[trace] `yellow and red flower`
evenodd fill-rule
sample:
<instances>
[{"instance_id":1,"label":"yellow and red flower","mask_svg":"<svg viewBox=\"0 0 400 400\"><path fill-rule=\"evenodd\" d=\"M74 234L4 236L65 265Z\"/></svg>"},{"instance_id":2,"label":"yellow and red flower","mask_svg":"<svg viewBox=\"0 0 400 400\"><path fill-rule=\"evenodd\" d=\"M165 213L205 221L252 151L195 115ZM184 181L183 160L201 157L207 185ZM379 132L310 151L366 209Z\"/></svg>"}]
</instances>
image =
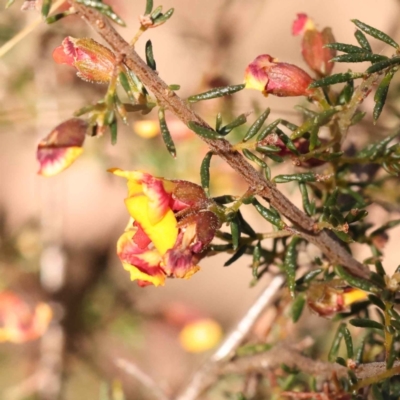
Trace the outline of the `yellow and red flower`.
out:
<instances>
[{"instance_id":1,"label":"yellow and red flower","mask_svg":"<svg viewBox=\"0 0 400 400\"><path fill-rule=\"evenodd\" d=\"M345 282L341 280L334 280L327 282L313 282L307 292L307 304L311 310L320 316L330 318L341 312L348 312L352 304L359 301L367 300L368 296L368 293L359 289L347 286Z\"/></svg>"},{"instance_id":2,"label":"yellow and red flower","mask_svg":"<svg viewBox=\"0 0 400 400\"><path fill-rule=\"evenodd\" d=\"M5 342L22 343L27 341L34 340L41 336L47 329L52 317L52 311L49 305L45 303L38 303L34 308L14 293L10 291L5 291L0 293L0 342Z\"/></svg>"},{"instance_id":3,"label":"yellow and red flower","mask_svg":"<svg viewBox=\"0 0 400 400\"><path fill-rule=\"evenodd\" d=\"M128 179L128 196L125 200L125 204L132 219L127 228L120 238L117 245L117 252L125 270L130 272L131 280L137 280L140 286L146 286L152 284L156 286L164 285L166 277L170 277L187 279L200 269L197 264L205 254L206 248L213 238L216 230L220 227L220 222L216 214L207 208L213 202L208 199L200 186L186 181L173 181L155 177L147 173L139 171L125 171L118 169L113 169L109 171Z\"/></svg>"},{"instance_id":4,"label":"yellow and red flower","mask_svg":"<svg viewBox=\"0 0 400 400\"><path fill-rule=\"evenodd\" d=\"M318 31L313 21L305 13L301 13L297 15L297 19L293 22L292 31L293 35L302 35L302 54L304 59L310 68L320 77L329 76L335 64L329 61L336 56L336 50L323 47L327 44L336 42L330 27L325 28L321 31Z\"/></svg>"},{"instance_id":5,"label":"yellow and red flower","mask_svg":"<svg viewBox=\"0 0 400 400\"><path fill-rule=\"evenodd\" d=\"M78 38L66 37L63 41L61 46L57 47L53 52L53 58L56 63L61 64L66 64L77 69L77 75L82 79L90 82L99 83L108 83L113 75L116 63L116 59L114 53L106 47L90 38Z\"/></svg>"},{"instance_id":6,"label":"yellow and red flower","mask_svg":"<svg viewBox=\"0 0 400 400\"><path fill-rule=\"evenodd\" d=\"M80 156L83 151L82 146L89 127L88 123L81 119L77 118L72 118L62 123L55 128L39 143L37 151L37 159L40 165L38 174L48 177L56 175L67 168Z\"/></svg>"},{"instance_id":7,"label":"yellow and red flower","mask_svg":"<svg viewBox=\"0 0 400 400\"><path fill-rule=\"evenodd\" d=\"M296 96L312 96L313 90L307 87L314 81L305 71L295 65L279 62L274 58L267 54L259 56L251 63L247 66L245 73L245 80L246 88L255 89L261 91L264 96L271 94L281 97Z\"/></svg>"}]
</instances>

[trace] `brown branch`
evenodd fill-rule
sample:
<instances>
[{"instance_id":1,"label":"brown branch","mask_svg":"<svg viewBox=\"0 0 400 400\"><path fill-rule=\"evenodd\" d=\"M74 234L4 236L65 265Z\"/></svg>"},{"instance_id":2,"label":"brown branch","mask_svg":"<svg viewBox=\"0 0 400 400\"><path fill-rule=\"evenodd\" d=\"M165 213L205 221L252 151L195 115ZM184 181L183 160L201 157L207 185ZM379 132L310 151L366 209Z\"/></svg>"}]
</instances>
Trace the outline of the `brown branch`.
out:
<instances>
[{"instance_id":1,"label":"brown branch","mask_svg":"<svg viewBox=\"0 0 400 400\"><path fill-rule=\"evenodd\" d=\"M327 231L321 231L317 233L313 231L314 220L305 214L293 204L276 188L275 184L267 180L249 164L239 152L233 149L229 142L223 139L214 140L201 137L207 144L212 151L228 163L247 183L254 192L261 196L290 221L298 227L303 238L317 246L333 264L339 264L346 268L353 275L367 279L369 278L370 272L368 268L353 258L340 243L333 239ZM123 39L106 18L94 9L88 8L71 0L74 7L83 18L113 49L116 53L125 55L125 64L134 72L147 88L153 93L160 105L166 108L173 113L187 125L192 120L204 127L210 128L208 124L189 108L187 103L168 88L167 84L151 69L146 65L133 48Z\"/></svg>"}]
</instances>

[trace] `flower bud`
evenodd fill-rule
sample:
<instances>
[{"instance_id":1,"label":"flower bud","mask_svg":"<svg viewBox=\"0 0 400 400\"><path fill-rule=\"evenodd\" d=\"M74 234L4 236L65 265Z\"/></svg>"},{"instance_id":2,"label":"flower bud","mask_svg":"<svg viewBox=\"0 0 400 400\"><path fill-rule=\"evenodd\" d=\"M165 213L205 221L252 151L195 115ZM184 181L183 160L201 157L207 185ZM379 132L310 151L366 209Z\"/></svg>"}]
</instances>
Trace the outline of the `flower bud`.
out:
<instances>
[{"instance_id":1,"label":"flower bud","mask_svg":"<svg viewBox=\"0 0 400 400\"><path fill-rule=\"evenodd\" d=\"M72 118L60 124L55 128L39 143L37 151L37 159L40 165L40 168L37 174L48 177L56 175L71 165L83 151L82 147L88 127L88 123L83 120L78 118Z\"/></svg>"},{"instance_id":2,"label":"flower bud","mask_svg":"<svg viewBox=\"0 0 400 400\"><path fill-rule=\"evenodd\" d=\"M61 46L57 47L53 52L53 58L56 63L61 64L66 64L75 67L78 71L77 75L82 79L90 82L99 83L105 83L109 82L114 71L116 61L115 56L108 48L89 38L76 39L71 37L66 37L63 41Z\"/></svg>"},{"instance_id":3,"label":"flower bud","mask_svg":"<svg viewBox=\"0 0 400 400\"><path fill-rule=\"evenodd\" d=\"M305 14L298 14L296 19L293 24L292 29L293 35L303 35L302 44L302 54L304 59L310 68L320 77L329 76L335 64L329 61L336 56L336 50L327 48L323 48L325 44L336 42L330 28L325 28L321 31L317 30L313 21Z\"/></svg>"},{"instance_id":4,"label":"flower bud","mask_svg":"<svg viewBox=\"0 0 400 400\"><path fill-rule=\"evenodd\" d=\"M260 55L246 68L245 75L245 83L247 88L259 90L266 96L270 94L282 97L293 96L309 96L313 93L313 89L307 89L313 80L305 71L294 65L286 63L279 62L269 55Z\"/></svg>"}]
</instances>

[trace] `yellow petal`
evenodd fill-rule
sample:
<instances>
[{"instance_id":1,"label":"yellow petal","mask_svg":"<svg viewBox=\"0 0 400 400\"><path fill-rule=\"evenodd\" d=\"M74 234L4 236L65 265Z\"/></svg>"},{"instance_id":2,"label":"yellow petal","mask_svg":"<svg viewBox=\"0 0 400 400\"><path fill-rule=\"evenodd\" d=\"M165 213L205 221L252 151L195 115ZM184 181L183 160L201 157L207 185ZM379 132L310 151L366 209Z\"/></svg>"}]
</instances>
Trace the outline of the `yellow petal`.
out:
<instances>
[{"instance_id":1,"label":"yellow petal","mask_svg":"<svg viewBox=\"0 0 400 400\"><path fill-rule=\"evenodd\" d=\"M140 195L125 199L125 203L130 214L141 226L144 231L151 240L161 255L164 255L167 251L173 247L176 241L178 233L177 222L172 210L168 209L163 218L155 224L152 224L149 218L149 199L144 195Z\"/></svg>"},{"instance_id":2,"label":"yellow petal","mask_svg":"<svg viewBox=\"0 0 400 400\"><path fill-rule=\"evenodd\" d=\"M150 275L145 273L141 271L137 268L127 263L122 263L123 267L126 271L130 272L130 277L131 281L138 280L144 281L152 283L155 286L164 286L165 282L165 276L161 271L157 271L154 275Z\"/></svg>"}]
</instances>

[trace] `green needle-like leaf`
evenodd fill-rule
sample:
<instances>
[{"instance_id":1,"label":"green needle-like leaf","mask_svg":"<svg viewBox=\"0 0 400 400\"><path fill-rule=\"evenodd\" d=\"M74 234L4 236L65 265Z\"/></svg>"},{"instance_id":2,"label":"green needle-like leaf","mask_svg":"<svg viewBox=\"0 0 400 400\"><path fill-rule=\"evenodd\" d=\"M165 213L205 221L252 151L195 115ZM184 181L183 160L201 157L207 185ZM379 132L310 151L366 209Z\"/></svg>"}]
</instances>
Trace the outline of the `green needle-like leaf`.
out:
<instances>
[{"instance_id":1,"label":"green needle-like leaf","mask_svg":"<svg viewBox=\"0 0 400 400\"><path fill-rule=\"evenodd\" d=\"M392 38L383 32L364 23L356 19L353 19L352 22L361 30L365 33L379 40L384 42L389 45L397 49L399 48L399 44L395 42Z\"/></svg>"}]
</instances>

